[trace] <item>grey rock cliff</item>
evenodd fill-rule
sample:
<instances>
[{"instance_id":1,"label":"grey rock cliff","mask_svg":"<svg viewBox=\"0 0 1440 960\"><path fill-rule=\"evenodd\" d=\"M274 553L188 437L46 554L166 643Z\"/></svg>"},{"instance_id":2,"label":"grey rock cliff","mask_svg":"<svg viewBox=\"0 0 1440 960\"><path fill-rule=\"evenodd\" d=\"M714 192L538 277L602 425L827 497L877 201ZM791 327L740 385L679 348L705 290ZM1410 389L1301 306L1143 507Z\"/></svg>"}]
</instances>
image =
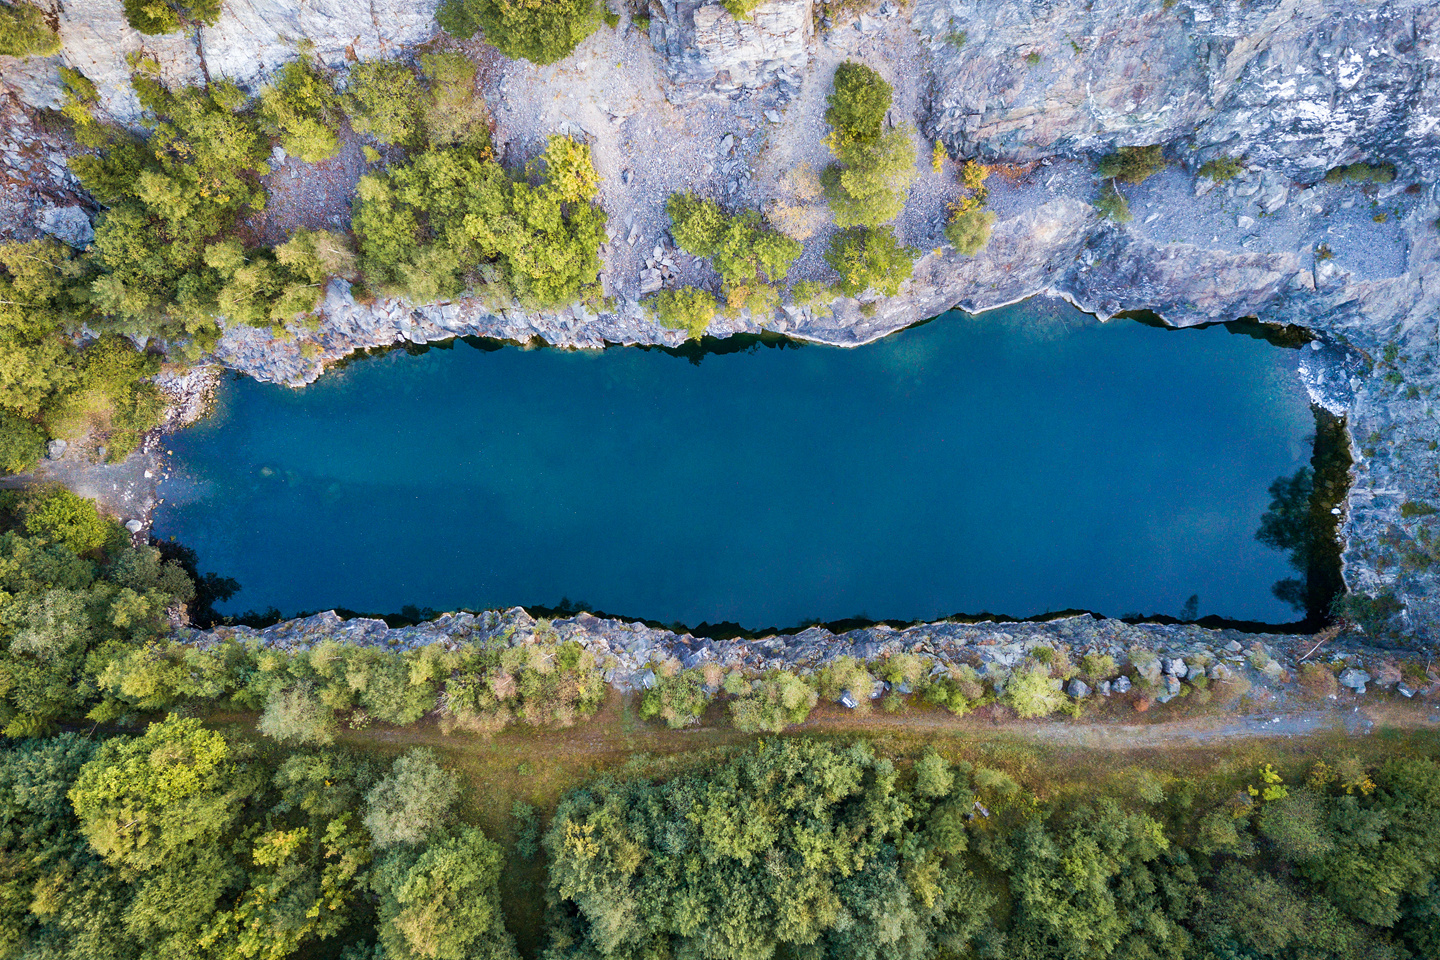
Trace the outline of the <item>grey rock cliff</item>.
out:
<instances>
[{"instance_id":1,"label":"grey rock cliff","mask_svg":"<svg viewBox=\"0 0 1440 960\"><path fill-rule=\"evenodd\" d=\"M1317 180L1329 167L1362 159L1409 164L1428 177L1440 168L1440 34L1440 9L1428 2L1344 3L1274 0L1245 3L1185 0L1167 6L1146 0L1105 0L1095 3L1020 0L918 0L911 22L931 38L935 51L933 109L927 128L966 154L1027 159L1060 153L1189 139L1205 158L1224 152L1300 179Z\"/></svg>"}]
</instances>

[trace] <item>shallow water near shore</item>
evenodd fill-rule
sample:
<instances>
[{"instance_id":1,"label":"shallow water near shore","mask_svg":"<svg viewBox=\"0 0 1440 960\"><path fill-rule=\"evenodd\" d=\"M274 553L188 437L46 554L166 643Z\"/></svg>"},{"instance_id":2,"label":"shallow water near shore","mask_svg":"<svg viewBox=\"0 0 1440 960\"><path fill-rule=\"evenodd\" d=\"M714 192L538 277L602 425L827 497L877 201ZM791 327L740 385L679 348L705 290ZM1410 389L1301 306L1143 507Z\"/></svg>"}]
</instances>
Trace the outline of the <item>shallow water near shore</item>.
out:
<instances>
[{"instance_id":1,"label":"shallow water near shore","mask_svg":"<svg viewBox=\"0 0 1440 960\"><path fill-rule=\"evenodd\" d=\"M557 604L562 598L610 613L692 625L730 621L752 629L850 617L920 619L986 612L1023 617L1073 607L1108 614L1180 614L1195 594L1194 613L1280 624L1301 616L1271 593L1271 584L1293 574L1284 555L1254 539L1274 480L1308 464L1313 425L1292 352L1220 327L1172 332L1121 319L1102 324L1061 303L1033 301L974 317L956 311L856 350L793 344L690 357L632 347L582 353L455 343L414 356L400 350L355 362L301 391L241 379L224 383L212 417L170 440L174 453L153 532L194 548L202 569L234 577L243 587L220 611L277 609L283 614L334 607L383 612Z\"/></svg>"}]
</instances>

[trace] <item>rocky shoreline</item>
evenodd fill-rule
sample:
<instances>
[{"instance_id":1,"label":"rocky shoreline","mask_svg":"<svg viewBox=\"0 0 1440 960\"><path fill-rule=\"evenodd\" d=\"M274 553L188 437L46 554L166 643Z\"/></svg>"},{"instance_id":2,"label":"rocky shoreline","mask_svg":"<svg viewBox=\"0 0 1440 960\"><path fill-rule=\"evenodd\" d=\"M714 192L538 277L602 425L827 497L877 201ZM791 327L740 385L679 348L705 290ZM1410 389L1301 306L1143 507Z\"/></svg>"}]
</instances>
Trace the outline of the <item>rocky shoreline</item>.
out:
<instances>
[{"instance_id":1,"label":"rocky shoreline","mask_svg":"<svg viewBox=\"0 0 1440 960\"><path fill-rule=\"evenodd\" d=\"M898 654L913 654L929 660L932 675L970 666L997 695L1014 669L1041 661L1035 650L1045 648L1077 665L1086 654L1110 657L1115 667L1102 677L1074 678L1063 688L1073 700L1131 692L1164 703L1208 689L1211 683L1230 685L1230 695L1247 697L1255 709L1266 709L1293 695L1317 697L1315 688L1300 681L1301 662L1319 664L1335 677L1333 696L1359 696L1377 688L1407 699L1420 698L1440 707L1440 666L1360 644L1331 630L1319 636L1244 633L1185 624L1128 623L1084 614L1041 622L928 623L898 629L882 624L836 634L822 627L749 639L716 640L586 613L540 621L518 606L508 610L449 613L417 625L393 628L377 618L342 619L334 610L260 629L241 626L177 630L177 640L204 646L232 639L296 653L329 641L403 652L439 644L451 649L466 645L504 646L573 641L595 654L607 682L621 692L653 687L658 676L713 665L755 678L775 669L811 675L827 663L849 656L872 665Z\"/></svg>"}]
</instances>

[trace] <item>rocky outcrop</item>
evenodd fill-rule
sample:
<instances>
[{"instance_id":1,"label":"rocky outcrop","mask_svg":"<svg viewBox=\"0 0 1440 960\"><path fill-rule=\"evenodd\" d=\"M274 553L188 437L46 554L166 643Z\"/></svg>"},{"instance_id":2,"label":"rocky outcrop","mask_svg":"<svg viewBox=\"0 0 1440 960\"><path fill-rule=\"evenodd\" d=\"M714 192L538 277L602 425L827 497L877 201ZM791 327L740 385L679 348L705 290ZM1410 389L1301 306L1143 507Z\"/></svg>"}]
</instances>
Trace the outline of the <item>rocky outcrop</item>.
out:
<instances>
[{"instance_id":1,"label":"rocky outcrop","mask_svg":"<svg viewBox=\"0 0 1440 960\"><path fill-rule=\"evenodd\" d=\"M666 96L679 104L707 95L726 95L745 89L773 87L781 100L790 97L799 87L809 55L809 42L813 32L810 0L774 0L756 7L748 20L736 20L721 3L698 3L693 0L650 0L650 36L655 49L664 56L670 85Z\"/></svg>"},{"instance_id":2,"label":"rocky outcrop","mask_svg":"<svg viewBox=\"0 0 1440 960\"><path fill-rule=\"evenodd\" d=\"M903 652L932 660L931 676L964 666L973 668L998 692L1012 669L1042 660L1058 667L1065 658L1077 669L1087 653L1106 666L1088 675L1099 696L1128 692L1137 683L1145 696L1165 703L1177 696L1217 684L1231 686L1227 700L1245 691L1260 709L1293 691L1302 659L1359 674L1384 678L1379 685L1407 696L1440 696L1440 671L1415 664L1405 674L1389 656L1332 639L1321 645L1312 637L1212 630L1192 625L1133 624L1085 615L1038 623L985 622L963 623L940 622L897 628L882 624L836 634L823 627L750 639L716 640L583 613L551 621L538 621L518 606L504 611L447 614L417 625L392 629L376 618L342 619L332 611L263 628L221 627L208 631L180 628L177 639L202 645L233 639L298 652L330 640L403 652L437 644L453 649L466 644L515 646L536 643L541 632L552 642L575 641L596 655L608 682L624 692L653 685L656 672L713 665L758 676L776 668L808 673L844 656L872 663ZM1092 687L1077 679L1069 693L1078 699L1090 695Z\"/></svg>"},{"instance_id":3,"label":"rocky outcrop","mask_svg":"<svg viewBox=\"0 0 1440 960\"><path fill-rule=\"evenodd\" d=\"M63 44L62 54L48 60L22 62L0 57L0 79L33 106L54 107L61 101L55 65L62 63L82 72L97 85L105 111L124 122L136 118L140 107L129 86L130 67L126 57L143 53L159 62L162 79L174 84L196 84L224 77L249 89L283 63L295 58L302 43L312 45L315 55L336 67L350 60L394 56L406 47L423 42L435 32L434 12L438 0L225 0L219 21L212 27L155 37L142 35L127 24L121 0L52 0Z\"/></svg>"},{"instance_id":4,"label":"rocky outcrop","mask_svg":"<svg viewBox=\"0 0 1440 960\"><path fill-rule=\"evenodd\" d=\"M930 39L934 53L932 109L926 128L965 155L1027 159L1059 154L1187 139L1205 160L1224 152L1300 180L1315 181L1331 167L1363 159L1394 162L1432 178L1440 168L1440 9L1425 0L1349 3L1302 0L1185 0L1162 4L1149 0L917 0L911 24Z\"/></svg>"}]
</instances>

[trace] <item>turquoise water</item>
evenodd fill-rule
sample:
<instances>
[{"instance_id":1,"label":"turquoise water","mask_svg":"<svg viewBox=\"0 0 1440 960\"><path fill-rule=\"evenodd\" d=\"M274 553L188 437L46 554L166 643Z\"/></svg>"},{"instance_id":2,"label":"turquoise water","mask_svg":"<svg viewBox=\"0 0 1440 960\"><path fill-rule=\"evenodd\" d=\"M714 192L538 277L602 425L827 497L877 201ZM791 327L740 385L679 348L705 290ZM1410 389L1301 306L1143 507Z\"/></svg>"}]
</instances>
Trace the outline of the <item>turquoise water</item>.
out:
<instances>
[{"instance_id":1,"label":"turquoise water","mask_svg":"<svg viewBox=\"0 0 1440 960\"><path fill-rule=\"evenodd\" d=\"M336 607L377 612L556 604L564 598L613 614L693 625L731 621L752 629L850 617L918 619L981 611L1025 617L1062 609L1177 615L1195 594L1199 613L1275 623L1298 618L1270 589L1290 572L1284 556L1254 540L1271 481L1308 463L1313 426L1291 352L1220 327L1172 332L1121 319L1102 325L1062 304L1032 302L974 317L956 312L858 349L790 345L690 358L634 347L582 353L459 343L414 355L399 351L354 362L301 391L241 379L224 384L215 416L172 439L173 457L154 531L196 549L201 568L233 577L243 586L221 611L277 609L285 614Z\"/></svg>"}]
</instances>

